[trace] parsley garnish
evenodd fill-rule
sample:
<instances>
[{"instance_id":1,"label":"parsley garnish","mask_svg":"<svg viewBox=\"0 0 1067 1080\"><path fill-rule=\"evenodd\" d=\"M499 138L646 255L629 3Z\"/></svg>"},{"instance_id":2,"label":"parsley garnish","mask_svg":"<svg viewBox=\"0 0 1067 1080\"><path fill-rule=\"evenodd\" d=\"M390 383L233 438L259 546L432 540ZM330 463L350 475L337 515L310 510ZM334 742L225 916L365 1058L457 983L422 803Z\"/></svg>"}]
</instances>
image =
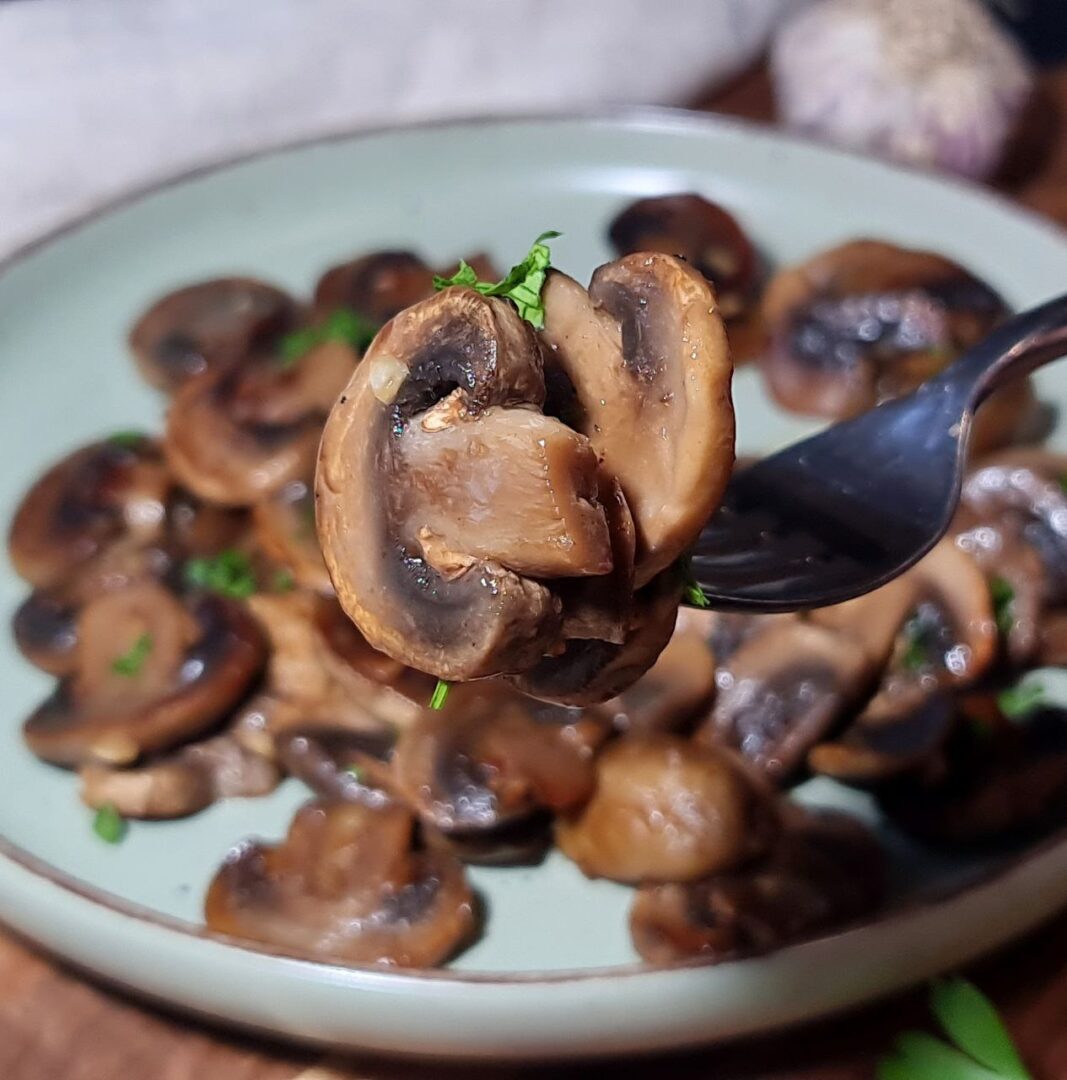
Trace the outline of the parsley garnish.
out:
<instances>
[{"instance_id":1,"label":"parsley garnish","mask_svg":"<svg viewBox=\"0 0 1067 1080\"><path fill-rule=\"evenodd\" d=\"M1058 482L1062 490L1067 494L1067 473L1063 473L1058 476Z\"/></svg>"},{"instance_id":2,"label":"parsley garnish","mask_svg":"<svg viewBox=\"0 0 1067 1080\"><path fill-rule=\"evenodd\" d=\"M899 1037L893 1054L878 1065L877 1080L1032 1080L992 1003L971 983L959 977L936 982L931 988L931 1008L952 1045L926 1033L910 1032Z\"/></svg>"},{"instance_id":3,"label":"parsley garnish","mask_svg":"<svg viewBox=\"0 0 1067 1080\"><path fill-rule=\"evenodd\" d=\"M339 341L349 345L361 354L370 345L379 328L377 324L352 309L342 308L330 313L322 323L296 330L284 336L279 343L278 362L285 368L291 367L312 349L328 341Z\"/></svg>"},{"instance_id":4,"label":"parsley garnish","mask_svg":"<svg viewBox=\"0 0 1067 1080\"><path fill-rule=\"evenodd\" d=\"M525 259L514 266L501 282L493 283L478 280L476 271L462 259L456 274L449 278L434 275L433 286L438 290L455 285L470 287L485 296L500 296L511 300L517 308L519 315L537 329L544 329L544 310L541 295L550 263L551 253L545 241L557 238L562 234L558 231L548 230L537 237Z\"/></svg>"},{"instance_id":5,"label":"parsley garnish","mask_svg":"<svg viewBox=\"0 0 1067 1080\"><path fill-rule=\"evenodd\" d=\"M229 549L211 557L191 559L185 564L184 575L187 584L233 598L244 599L256 592L257 584L251 563L247 555L234 549Z\"/></svg>"},{"instance_id":6,"label":"parsley garnish","mask_svg":"<svg viewBox=\"0 0 1067 1080\"><path fill-rule=\"evenodd\" d=\"M994 611L996 625L1001 633L1006 635L1011 631L1015 623L1014 605L1015 595L1015 590L1005 578L996 576L989 580L989 589Z\"/></svg>"},{"instance_id":7,"label":"parsley garnish","mask_svg":"<svg viewBox=\"0 0 1067 1080\"><path fill-rule=\"evenodd\" d=\"M288 569L282 568L275 571L271 579L271 587L274 592L287 592L292 590L295 586L295 580L292 573Z\"/></svg>"},{"instance_id":8,"label":"parsley garnish","mask_svg":"<svg viewBox=\"0 0 1067 1080\"><path fill-rule=\"evenodd\" d=\"M1021 721L1045 705L1045 687L1040 681L1025 681L1003 691L997 697L997 704L1002 714L1009 719Z\"/></svg>"},{"instance_id":9,"label":"parsley garnish","mask_svg":"<svg viewBox=\"0 0 1067 1080\"><path fill-rule=\"evenodd\" d=\"M142 432L132 431L122 431L116 432L109 436L107 440L108 443L118 448L132 450L140 446L146 437Z\"/></svg>"},{"instance_id":10,"label":"parsley garnish","mask_svg":"<svg viewBox=\"0 0 1067 1080\"><path fill-rule=\"evenodd\" d=\"M683 600L691 606L702 609L710 608L710 603L703 590L694 577L689 558L685 558L680 561L679 566L683 581Z\"/></svg>"},{"instance_id":11,"label":"parsley garnish","mask_svg":"<svg viewBox=\"0 0 1067 1080\"><path fill-rule=\"evenodd\" d=\"M901 664L907 671L918 672L929 664L929 649L928 632L920 616L916 614L907 620L902 629L901 634L903 642L903 649L900 655Z\"/></svg>"},{"instance_id":12,"label":"parsley garnish","mask_svg":"<svg viewBox=\"0 0 1067 1080\"><path fill-rule=\"evenodd\" d=\"M364 778L364 771L362 767L356 763L352 763L346 767L345 772L353 777L356 782L362 783Z\"/></svg>"},{"instance_id":13,"label":"parsley garnish","mask_svg":"<svg viewBox=\"0 0 1067 1080\"><path fill-rule=\"evenodd\" d=\"M153 647L153 639L149 633L144 632L137 639L129 651L113 661L111 670L118 675L131 678L137 676L140 672Z\"/></svg>"},{"instance_id":14,"label":"parsley garnish","mask_svg":"<svg viewBox=\"0 0 1067 1080\"><path fill-rule=\"evenodd\" d=\"M451 687L450 683L444 680L438 679L429 703L430 710L439 710L443 709Z\"/></svg>"},{"instance_id":15,"label":"parsley garnish","mask_svg":"<svg viewBox=\"0 0 1067 1080\"><path fill-rule=\"evenodd\" d=\"M106 803L98 809L93 820L93 830L101 839L110 844L118 844L124 837L127 830L127 822L112 803Z\"/></svg>"}]
</instances>

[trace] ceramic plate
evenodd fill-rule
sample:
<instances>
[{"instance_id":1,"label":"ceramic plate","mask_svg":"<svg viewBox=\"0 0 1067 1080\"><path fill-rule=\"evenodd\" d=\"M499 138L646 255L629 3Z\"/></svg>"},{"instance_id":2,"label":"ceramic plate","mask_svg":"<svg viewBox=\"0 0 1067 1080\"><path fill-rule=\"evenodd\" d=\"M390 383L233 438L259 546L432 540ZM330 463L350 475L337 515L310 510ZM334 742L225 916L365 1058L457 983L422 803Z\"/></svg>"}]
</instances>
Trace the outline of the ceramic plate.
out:
<instances>
[{"instance_id":1,"label":"ceramic plate","mask_svg":"<svg viewBox=\"0 0 1067 1080\"><path fill-rule=\"evenodd\" d=\"M506 266L545 228L565 232L553 246L555 262L581 279L609 255L604 226L621 205L640 195L696 189L732 208L773 263L797 259L860 234L931 248L972 267L1017 306L1041 301L1067 286L1067 239L1048 225L980 191L707 118L660 113L616 118L463 123L343 137L264 154L143 193L48 238L11 261L0 281L0 509L6 522L20 494L45 464L79 443L130 425L159 425L162 401L138 379L124 348L124 329L148 300L179 283L227 273L254 273L306 294L321 269L358 251L413 246L439 266L463 252L484 248ZM71 774L38 763L21 744L19 721L49 689L49 680L20 659L5 635L0 646L0 678L5 689L0 744L0 915L15 929L95 974L188 1010L302 1040L391 1052L511 1059L663 1048L765 1030L853 1005L952 967L1021 933L1067 902L1067 841L1058 838L1005 861L933 858L887 832L894 868L895 911L871 924L746 962L652 970L639 967L626 930L630 890L586 879L558 854L538 868L471 870L489 912L486 936L446 971L424 974L317 965L207 936L199 927L203 889L228 847L249 834L278 838L306 792L291 781L268 799L222 803L187 821L133 825L125 842L112 848L95 838ZM769 407L753 371L741 372L736 391L741 452L764 452L805 433L808 426ZM807 785L802 798L841 804L874 819L863 798L826 782ZM1067 371L1052 367L1037 379L1044 398L1067 405ZM24 590L6 565L0 570L0 607L12 612Z\"/></svg>"}]
</instances>

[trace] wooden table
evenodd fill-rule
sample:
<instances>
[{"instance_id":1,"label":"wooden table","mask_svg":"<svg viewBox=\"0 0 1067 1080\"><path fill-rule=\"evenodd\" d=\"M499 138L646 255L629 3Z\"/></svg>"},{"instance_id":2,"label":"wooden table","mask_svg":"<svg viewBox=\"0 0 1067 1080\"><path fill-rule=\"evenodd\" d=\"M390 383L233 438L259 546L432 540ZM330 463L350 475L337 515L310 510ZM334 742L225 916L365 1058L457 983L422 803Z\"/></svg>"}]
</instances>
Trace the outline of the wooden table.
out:
<instances>
[{"instance_id":1,"label":"wooden table","mask_svg":"<svg viewBox=\"0 0 1067 1080\"><path fill-rule=\"evenodd\" d=\"M94 987L17 940L0 935L0 1080L298 1080L420 1080L477 1077L494 1080L527 1075L565 1077L598 1074L589 1068L484 1070L391 1064L378 1061L326 1059L317 1054L241 1039L140 1005L116 993ZM749 1043L609 1067L611 1076L619 1080L642 1077L735 1080L855 1080L874 1077L874 1064L900 1031L923 1024L928 1019L922 994L911 994L844 1019ZM969 973L998 1002L1037 1080L1067 1080L1067 921L1066 917L1020 944L988 960ZM1044 77L1040 102L998 187L1067 226L1067 70L1066 66ZM697 106L761 121L773 120L773 101L765 74L756 70Z\"/></svg>"}]
</instances>

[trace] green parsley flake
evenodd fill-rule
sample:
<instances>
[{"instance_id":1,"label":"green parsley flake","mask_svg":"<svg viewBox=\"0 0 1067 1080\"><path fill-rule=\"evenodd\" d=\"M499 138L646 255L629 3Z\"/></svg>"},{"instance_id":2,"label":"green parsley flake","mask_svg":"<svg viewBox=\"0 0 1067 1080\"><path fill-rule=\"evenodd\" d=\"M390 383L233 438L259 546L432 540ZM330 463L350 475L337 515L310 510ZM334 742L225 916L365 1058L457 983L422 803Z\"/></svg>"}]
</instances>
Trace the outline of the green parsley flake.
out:
<instances>
[{"instance_id":1,"label":"green parsley flake","mask_svg":"<svg viewBox=\"0 0 1067 1080\"><path fill-rule=\"evenodd\" d=\"M193 587L205 589L231 598L244 599L256 592L257 584L253 568L247 554L230 548L212 557L191 559L185 564L184 575L186 583Z\"/></svg>"},{"instance_id":2,"label":"green parsley flake","mask_svg":"<svg viewBox=\"0 0 1067 1080\"><path fill-rule=\"evenodd\" d=\"M710 608L710 602L693 574L689 557L680 560L679 567L683 582L683 601L691 606L702 609Z\"/></svg>"},{"instance_id":3,"label":"green parsley flake","mask_svg":"<svg viewBox=\"0 0 1067 1080\"><path fill-rule=\"evenodd\" d=\"M138 638L128 652L114 660L112 664L112 671L118 675L130 678L136 677L140 672L153 647L153 639L149 633L144 632Z\"/></svg>"},{"instance_id":4,"label":"green parsley flake","mask_svg":"<svg viewBox=\"0 0 1067 1080\"><path fill-rule=\"evenodd\" d=\"M909 1031L898 1039L893 1054L878 1065L877 1080L1032 1080L1007 1030L992 1004L972 983L958 977L936 982L931 988L931 1008L952 1045L926 1033Z\"/></svg>"},{"instance_id":5,"label":"green parsley flake","mask_svg":"<svg viewBox=\"0 0 1067 1080\"><path fill-rule=\"evenodd\" d=\"M907 620L902 629L901 633L903 648L900 654L900 662L904 669L911 672L920 672L930 664L931 644L929 640L929 632L921 617L917 613Z\"/></svg>"},{"instance_id":6,"label":"green parsley flake","mask_svg":"<svg viewBox=\"0 0 1067 1080\"><path fill-rule=\"evenodd\" d=\"M462 259L456 274L448 278L435 275L433 282L434 288L439 290L456 285L469 287L483 295L503 297L512 301L518 310L519 315L537 329L544 329L544 310L541 294L551 262L551 252L545 241L554 239L562 235L559 231L548 230L537 237L524 260L514 266L500 282L492 283L478 280L476 271Z\"/></svg>"},{"instance_id":7,"label":"green parsley flake","mask_svg":"<svg viewBox=\"0 0 1067 1080\"><path fill-rule=\"evenodd\" d=\"M1062 490L1067 494L1067 473L1059 474L1058 482Z\"/></svg>"},{"instance_id":8,"label":"green parsley flake","mask_svg":"<svg viewBox=\"0 0 1067 1080\"><path fill-rule=\"evenodd\" d=\"M275 571L271 579L271 587L273 592L290 592L295 586L295 580L292 573L287 569L282 568Z\"/></svg>"},{"instance_id":9,"label":"green parsley flake","mask_svg":"<svg viewBox=\"0 0 1067 1080\"><path fill-rule=\"evenodd\" d=\"M449 682L439 679L432 694L429 704L430 709L439 711L443 708L447 699L451 686Z\"/></svg>"},{"instance_id":10,"label":"green parsley flake","mask_svg":"<svg viewBox=\"0 0 1067 1080\"><path fill-rule=\"evenodd\" d=\"M284 336L279 343L278 361L283 368L290 368L314 348L328 341L338 341L348 345L360 353L364 352L375 336L379 326L354 310L342 308L334 311L321 323L298 330Z\"/></svg>"},{"instance_id":11,"label":"green parsley flake","mask_svg":"<svg viewBox=\"0 0 1067 1080\"><path fill-rule=\"evenodd\" d=\"M1002 634L1007 635L1013 629L1015 622L1014 602L1016 594L1014 589L1006 579L998 575L989 580L990 595L993 606L996 625Z\"/></svg>"},{"instance_id":12,"label":"green parsley flake","mask_svg":"<svg viewBox=\"0 0 1067 1080\"><path fill-rule=\"evenodd\" d=\"M102 840L110 844L117 844L123 839L127 831L127 822L112 803L106 803L98 809L93 820L93 830Z\"/></svg>"},{"instance_id":13,"label":"green parsley flake","mask_svg":"<svg viewBox=\"0 0 1067 1080\"><path fill-rule=\"evenodd\" d=\"M1012 720L1024 720L1036 711L1044 707L1046 700L1045 686L1040 682L1031 680L1019 684L1003 691L997 696L997 705L1004 716Z\"/></svg>"},{"instance_id":14,"label":"green parsley flake","mask_svg":"<svg viewBox=\"0 0 1067 1080\"><path fill-rule=\"evenodd\" d=\"M345 772L353 777L356 782L362 783L364 778L364 770L359 764L353 763L346 767Z\"/></svg>"},{"instance_id":15,"label":"green parsley flake","mask_svg":"<svg viewBox=\"0 0 1067 1080\"><path fill-rule=\"evenodd\" d=\"M116 432L109 436L107 442L111 445L123 449L133 450L140 446L146 437L142 432L132 431L122 431Z\"/></svg>"}]
</instances>

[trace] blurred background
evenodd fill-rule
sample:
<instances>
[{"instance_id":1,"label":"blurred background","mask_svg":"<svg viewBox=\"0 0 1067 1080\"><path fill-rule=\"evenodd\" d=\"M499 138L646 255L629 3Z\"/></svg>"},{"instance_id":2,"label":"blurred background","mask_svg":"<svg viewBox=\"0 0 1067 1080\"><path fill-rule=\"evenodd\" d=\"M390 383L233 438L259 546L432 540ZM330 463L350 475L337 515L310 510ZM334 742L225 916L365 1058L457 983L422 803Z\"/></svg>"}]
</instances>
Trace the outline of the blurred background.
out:
<instances>
[{"instance_id":1,"label":"blurred background","mask_svg":"<svg viewBox=\"0 0 1067 1080\"><path fill-rule=\"evenodd\" d=\"M0 251L9 250L92 205L159 178L241 153L353 127L458 115L577 111L614 104L691 106L710 103L766 56L764 102L751 94L742 109L771 115L807 135L975 176L993 171L1032 94L1033 70L1067 56L1067 2L1061 0L660 0L294 0L0 0Z\"/></svg>"}]
</instances>

